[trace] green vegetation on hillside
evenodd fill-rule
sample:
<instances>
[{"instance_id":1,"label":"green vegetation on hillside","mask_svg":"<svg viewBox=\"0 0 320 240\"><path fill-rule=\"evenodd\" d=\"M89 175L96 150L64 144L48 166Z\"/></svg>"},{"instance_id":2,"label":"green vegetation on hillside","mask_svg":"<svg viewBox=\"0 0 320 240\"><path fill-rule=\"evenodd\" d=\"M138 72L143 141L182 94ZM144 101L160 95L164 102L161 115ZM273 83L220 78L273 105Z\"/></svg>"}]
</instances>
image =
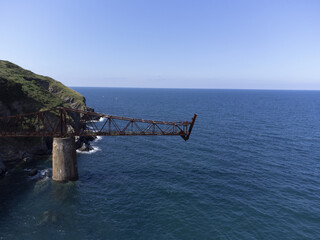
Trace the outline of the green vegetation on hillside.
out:
<instances>
[{"instance_id":1,"label":"green vegetation on hillside","mask_svg":"<svg viewBox=\"0 0 320 240\"><path fill-rule=\"evenodd\" d=\"M85 98L80 94L57 81L49 77L39 75L24 69L8 61L0 60L0 100L4 103L11 103L14 101L32 101L32 102L37 110L44 110L59 106L66 106L70 107L71 104L75 105L79 108L85 108Z\"/></svg>"}]
</instances>

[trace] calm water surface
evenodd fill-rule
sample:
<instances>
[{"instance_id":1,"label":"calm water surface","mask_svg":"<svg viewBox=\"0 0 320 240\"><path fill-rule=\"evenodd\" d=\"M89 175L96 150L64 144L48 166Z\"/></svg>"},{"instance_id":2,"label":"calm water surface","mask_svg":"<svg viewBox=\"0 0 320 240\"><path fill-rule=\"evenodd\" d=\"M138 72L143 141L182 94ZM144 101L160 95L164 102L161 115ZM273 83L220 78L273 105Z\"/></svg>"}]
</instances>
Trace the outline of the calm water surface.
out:
<instances>
[{"instance_id":1,"label":"calm water surface","mask_svg":"<svg viewBox=\"0 0 320 240\"><path fill-rule=\"evenodd\" d=\"M185 142L179 137L167 137L155 136L105 137L92 143L97 148L93 154L78 154L78 161L80 180L74 183L60 184L51 181L51 158L41 159L31 164L21 165L7 177L0 179L0 239L189 239L320 239L320 91L188 90L148 89L74 88L87 98L87 104L99 112L116 115L158 120L190 120L194 112L199 115L189 142ZM28 177L25 170L34 167L39 168L44 176Z\"/></svg>"}]
</instances>

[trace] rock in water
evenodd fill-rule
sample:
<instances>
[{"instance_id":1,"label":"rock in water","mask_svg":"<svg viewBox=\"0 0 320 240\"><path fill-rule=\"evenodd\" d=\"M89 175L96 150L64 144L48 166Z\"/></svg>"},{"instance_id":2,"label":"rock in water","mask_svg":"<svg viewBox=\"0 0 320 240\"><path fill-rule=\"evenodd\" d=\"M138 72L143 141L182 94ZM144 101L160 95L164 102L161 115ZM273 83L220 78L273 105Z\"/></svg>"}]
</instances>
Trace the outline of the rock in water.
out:
<instances>
[{"instance_id":1,"label":"rock in water","mask_svg":"<svg viewBox=\"0 0 320 240\"><path fill-rule=\"evenodd\" d=\"M33 169L27 174L30 176L35 176L38 172L38 170L37 169Z\"/></svg>"},{"instance_id":2,"label":"rock in water","mask_svg":"<svg viewBox=\"0 0 320 240\"><path fill-rule=\"evenodd\" d=\"M4 174L6 172L6 168L4 164L2 164L4 163L0 161L0 175Z\"/></svg>"},{"instance_id":3,"label":"rock in water","mask_svg":"<svg viewBox=\"0 0 320 240\"><path fill-rule=\"evenodd\" d=\"M78 150L82 152L90 152L88 151L93 150L92 146L90 144L84 143L82 145Z\"/></svg>"},{"instance_id":4,"label":"rock in water","mask_svg":"<svg viewBox=\"0 0 320 240\"><path fill-rule=\"evenodd\" d=\"M25 162L31 162L32 158L30 157L24 157L23 160Z\"/></svg>"}]
</instances>

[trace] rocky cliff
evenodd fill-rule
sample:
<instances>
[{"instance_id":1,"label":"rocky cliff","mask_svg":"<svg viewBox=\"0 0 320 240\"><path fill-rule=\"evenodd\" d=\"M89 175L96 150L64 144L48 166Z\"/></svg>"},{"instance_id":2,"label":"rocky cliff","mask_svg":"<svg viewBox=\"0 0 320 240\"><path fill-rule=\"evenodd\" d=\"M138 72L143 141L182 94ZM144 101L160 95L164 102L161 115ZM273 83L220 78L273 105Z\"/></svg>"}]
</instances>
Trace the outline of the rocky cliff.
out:
<instances>
[{"instance_id":1,"label":"rocky cliff","mask_svg":"<svg viewBox=\"0 0 320 240\"><path fill-rule=\"evenodd\" d=\"M39 75L24 69L10 62L0 60L0 116L7 116L35 112L48 109L59 106L70 107L83 110L87 110L85 99L82 95L71 89L59 82L49 77ZM20 161L30 161L34 158L51 153L52 143L52 138L0 138L0 175L5 172L6 166L14 164Z\"/></svg>"}]
</instances>

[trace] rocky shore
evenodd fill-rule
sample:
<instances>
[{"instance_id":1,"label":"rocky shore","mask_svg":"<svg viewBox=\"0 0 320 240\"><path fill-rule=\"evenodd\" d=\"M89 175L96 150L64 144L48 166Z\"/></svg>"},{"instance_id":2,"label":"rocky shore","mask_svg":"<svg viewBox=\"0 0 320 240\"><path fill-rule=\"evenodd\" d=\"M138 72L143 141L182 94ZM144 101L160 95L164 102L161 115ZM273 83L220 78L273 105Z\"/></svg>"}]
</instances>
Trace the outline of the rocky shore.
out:
<instances>
[{"instance_id":1,"label":"rocky shore","mask_svg":"<svg viewBox=\"0 0 320 240\"><path fill-rule=\"evenodd\" d=\"M91 108L86 106L86 100L82 95L51 78L39 75L24 69L10 62L0 60L0 116L8 116L35 112L59 106L68 107L88 111L95 111ZM50 155L52 151L52 137L30 137L28 138L0 138L0 175L5 175L6 171L22 161L29 162L41 157ZM95 139L92 137L76 137L76 146L79 151L89 151L93 149L89 142ZM75 115L71 117L77 122L80 117Z\"/></svg>"}]
</instances>

